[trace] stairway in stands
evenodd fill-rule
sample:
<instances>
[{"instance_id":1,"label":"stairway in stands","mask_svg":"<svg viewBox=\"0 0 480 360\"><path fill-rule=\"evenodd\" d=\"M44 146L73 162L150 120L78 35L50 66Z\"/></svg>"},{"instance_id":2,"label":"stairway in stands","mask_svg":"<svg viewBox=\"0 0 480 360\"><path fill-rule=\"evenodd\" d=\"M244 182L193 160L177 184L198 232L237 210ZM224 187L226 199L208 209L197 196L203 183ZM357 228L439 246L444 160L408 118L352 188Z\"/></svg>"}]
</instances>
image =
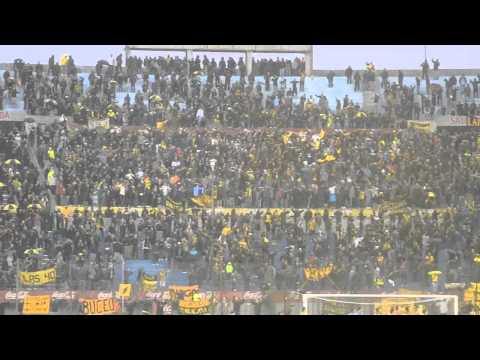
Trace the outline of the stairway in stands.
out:
<instances>
[{"instance_id":1,"label":"stairway in stands","mask_svg":"<svg viewBox=\"0 0 480 360\"><path fill-rule=\"evenodd\" d=\"M49 166L49 161L45 161L42 168L38 160L37 134L35 130L35 134L33 144L29 142L28 151L29 157L31 162L34 166L37 171L39 180L42 187L46 187L48 194L48 207L51 214L54 215L57 205L56 201L56 197L51 191L47 185L46 176L45 177L46 170ZM53 219L56 219L55 216L53 216Z\"/></svg>"}]
</instances>

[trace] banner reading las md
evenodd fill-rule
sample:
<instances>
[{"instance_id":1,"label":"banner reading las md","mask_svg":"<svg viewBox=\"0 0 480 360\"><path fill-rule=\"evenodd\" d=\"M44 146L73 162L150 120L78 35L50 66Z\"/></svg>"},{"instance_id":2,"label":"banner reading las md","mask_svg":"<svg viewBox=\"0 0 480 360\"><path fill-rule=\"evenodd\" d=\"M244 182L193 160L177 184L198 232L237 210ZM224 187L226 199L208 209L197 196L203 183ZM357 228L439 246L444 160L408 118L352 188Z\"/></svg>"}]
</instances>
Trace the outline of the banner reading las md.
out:
<instances>
[{"instance_id":1,"label":"banner reading las md","mask_svg":"<svg viewBox=\"0 0 480 360\"><path fill-rule=\"evenodd\" d=\"M52 268L44 270L35 272L20 272L20 280L23 285L43 285L52 282L56 282L56 272L55 268Z\"/></svg>"}]
</instances>

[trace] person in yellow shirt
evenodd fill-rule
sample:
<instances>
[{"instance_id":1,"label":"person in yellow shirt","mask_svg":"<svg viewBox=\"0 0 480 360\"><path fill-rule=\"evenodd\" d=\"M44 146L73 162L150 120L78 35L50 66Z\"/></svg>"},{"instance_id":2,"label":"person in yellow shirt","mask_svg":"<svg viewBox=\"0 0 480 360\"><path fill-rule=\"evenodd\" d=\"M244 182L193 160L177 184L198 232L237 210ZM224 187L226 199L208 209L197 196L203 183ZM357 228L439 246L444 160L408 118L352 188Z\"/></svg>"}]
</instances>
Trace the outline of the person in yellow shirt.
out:
<instances>
[{"instance_id":1,"label":"person in yellow shirt","mask_svg":"<svg viewBox=\"0 0 480 360\"><path fill-rule=\"evenodd\" d=\"M267 214L266 212L264 220L265 224L267 233L271 234L271 228L273 220L273 215L269 212L271 211L267 211Z\"/></svg>"},{"instance_id":2,"label":"person in yellow shirt","mask_svg":"<svg viewBox=\"0 0 480 360\"><path fill-rule=\"evenodd\" d=\"M441 271L436 270L428 272L428 274L431 278L432 287L432 291L435 292L438 290L438 283L439 277L442 273Z\"/></svg>"},{"instance_id":3,"label":"person in yellow shirt","mask_svg":"<svg viewBox=\"0 0 480 360\"><path fill-rule=\"evenodd\" d=\"M50 146L48 149L48 156L49 160L55 160L55 150Z\"/></svg>"},{"instance_id":4,"label":"person in yellow shirt","mask_svg":"<svg viewBox=\"0 0 480 360\"><path fill-rule=\"evenodd\" d=\"M316 225L315 217L312 217L308 222L307 227L308 225L308 232L309 230L310 234L313 234L315 232L317 224Z\"/></svg>"},{"instance_id":5,"label":"person in yellow shirt","mask_svg":"<svg viewBox=\"0 0 480 360\"><path fill-rule=\"evenodd\" d=\"M193 294L192 298L193 302L200 302L201 300L201 296L199 292L200 291L195 291Z\"/></svg>"}]
</instances>

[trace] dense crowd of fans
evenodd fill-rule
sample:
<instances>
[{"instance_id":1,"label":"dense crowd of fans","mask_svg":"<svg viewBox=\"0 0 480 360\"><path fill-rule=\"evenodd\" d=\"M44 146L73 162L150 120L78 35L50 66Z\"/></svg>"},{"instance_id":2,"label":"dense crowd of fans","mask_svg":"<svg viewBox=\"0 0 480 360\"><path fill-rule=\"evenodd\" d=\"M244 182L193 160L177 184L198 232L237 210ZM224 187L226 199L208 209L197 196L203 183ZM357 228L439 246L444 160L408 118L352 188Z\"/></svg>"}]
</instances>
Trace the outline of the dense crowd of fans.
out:
<instances>
[{"instance_id":1,"label":"dense crowd of fans","mask_svg":"<svg viewBox=\"0 0 480 360\"><path fill-rule=\"evenodd\" d=\"M83 205L88 211L66 219L58 210L54 218L35 194L45 193L45 188L31 188L32 177L10 177L12 162L3 165L4 173L2 179L10 190L18 178L22 191L13 192L9 202L18 202L17 213L4 209L2 251L4 255L4 273L13 273L13 259L25 257L25 251L38 248L59 266L60 279L69 279L72 285L93 288L107 284L112 278L112 263L115 252L131 259L168 259L170 265L190 272L196 278L191 281L214 287L227 286L247 288L251 286L285 288L305 287L302 270L310 262L335 264L334 278L342 289L374 285L367 279L378 271L395 282L418 281L428 254L431 267L437 267L441 250L450 253L458 266L467 266L477 250L478 212L469 208L470 203L478 203L480 162L478 158L478 132L454 134L447 132L435 134L412 130L342 130L289 132L272 129L244 130L160 130L144 129L120 132L82 129L68 132L63 122L38 131L38 162L46 171L47 183L61 205ZM364 215L349 217L334 209L333 218L312 215L317 209L364 208L371 207L386 209L391 204L405 208L456 208L449 214L390 216L388 210L382 210L372 219ZM154 214L145 209L141 215L94 212L90 206L123 207L148 206L166 208L170 200L177 206ZM212 214L215 207L238 208L283 208L282 215L277 216L273 210L253 211L248 215L224 216L222 211ZM22 159L19 174L36 173L27 155L21 155L22 147L14 147L10 155ZM235 266L235 275L224 276L223 269L229 262ZM212 200L207 206L191 201L206 195ZM377 258L389 256L391 261L380 267ZM41 263L24 265L34 270ZM307 208L290 212L290 208Z\"/></svg>"},{"instance_id":2,"label":"dense crowd of fans","mask_svg":"<svg viewBox=\"0 0 480 360\"><path fill-rule=\"evenodd\" d=\"M189 61L176 57L141 58L129 57L124 67L121 54L113 64L101 59L86 80L80 76L72 57L61 66L51 57L47 66L26 64L20 59L15 60L13 74L6 70L3 75L3 86L0 90L2 102L5 95L8 102L16 101L17 93L23 93L24 107L29 114L44 115L49 114L71 116L78 122L86 124L89 119L102 119L109 118L112 123L120 125L154 125L159 119L183 126L218 127L257 127L261 126L294 127L311 127L321 123L321 118L331 114L337 121L337 127L352 125L347 121L341 121L348 113L351 118L360 110L359 104L354 104L347 96L343 99L337 99L336 104L329 104L326 96L320 94L316 97L305 97L305 78L303 61L297 59L292 62L280 60L260 60L255 63L251 74L247 75L245 64L241 58L238 63L232 58L218 63L206 57L202 60L198 57ZM370 88L377 77L381 78L381 91L373 86L375 107L366 113L368 119L373 118L374 126L391 127L395 119L413 119L440 114L474 115L480 113L474 99L478 97L479 77L468 82L464 74L457 79L454 75L445 80L445 85L431 84L428 69L422 77L417 76L415 85L406 86L402 70L398 74L398 82L392 81L386 69L380 72L371 67L366 71L354 71L349 67L345 72L348 84L354 83L355 91ZM129 90L136 93L132 99L127 93L122 103L117 103L117 92ZM330 88L334 86L335 72L331 71L327 75ZM426 93L420 93L422 80L426 85ZM233 82L232 77L235 73L239 75L239 81ZM263 81L259 81L254 76L263 76ZM298 76L292 80L291 75Z\"/></svg>"},{"instance_id":3,"label":"dense crowd of fans","mask_svg":"<svg viewBox=\"0 0 480 360\"><path fill-rule=\"evenodd\" d=\"M1 134L0 191L4 205L0 214L0 288L14 288L18 269L31 272L54 265L57 270L56 288L112 289L116 266L125 259L166 259L170 268L189 272L192 282L204 288L259 289L331 289L348 291L416 285L423 289L431 287L429 272L440 268L443 283L475 280L478 276L473 260L480 251L478 204L480 200L480 137L477 131L459 133L443 131L432 133L406 128L399 119L411 119L417 111L416 88L403 86L401 73L398 84L389 84L387 71L381 74L388 111L383 114L367 113L346 97L332 112L324 96L317 101L298 96L297 82L304 88L303 62L260 61L255 64L254 73L265 77L265 84L256 84L252 76L247 77L243 61L216 62L198 58L187 64L180 58L129 58L124 68L120 56L115 66L101 61L90 76L86 94L72 59L63 68L50 59L48 69L15 61L13 85L9 74L3 76L10 99L20 85L28 113L73 116L76 124L66 120L33 130L28 136L18 131ZM139 75L144 79L143 89L120 107L114 103L116 91L130 85L133 91ZM332 275L318 282L306 281L304 267L333 265ZM80 124L107 116L110 120L110 129L88 129ZM458 90L478 97L478 80L472 80L473 91L462 78ZM53 209L55 205L75 205L82 208L71 216ZM429 86L429 97L437 107L443 100L438 88ZM280 79L291 74L301 76L289 89ZM448 98L454 99L457 85L451 77L446 88ZM360 81L360 74L347 69L347 81ZM149 207L134 211L118 211L115 207ZM231 84L230 79L238 71L241 81ZM370 69L364 75L367 82L376 74ZM468 105L468 113L477 113L476 105ZM206 74L207 80L202 84L197 76ZM327 76L333 86L334 73ZM153 74L155 82L145 81ZM148 125L129 128L123 125ZM347 209L359 210L353 215Z\"/></svg>"},{"instance_id":4,"label":"dense crowd of fans","mask_svg":"<svg viewBox=\"0 0 480 360\"><path fill-rule=\"evenodd\" d=\"M64 125L58 125L40 133L39 160L42 164L47 162L54 173L54 190L60 204L96 206L165 206L169 198L186 206L192 206L190 199L205 194L216 200L211 204L220 207L268 208L291 207L297 208L342 207L365 207L381 205L385 201L405 202L407 206L426 208L456 206L471 196L477 201L480 188L478 160L475 155L479 148L477 133L454 135L447 133L435 134L410 130L324 130L285 131L273 129L237 130L211 130L181 129L169 130L145 129L129 131L77 129L67 135Z\"/></svg>"}]
</instances>

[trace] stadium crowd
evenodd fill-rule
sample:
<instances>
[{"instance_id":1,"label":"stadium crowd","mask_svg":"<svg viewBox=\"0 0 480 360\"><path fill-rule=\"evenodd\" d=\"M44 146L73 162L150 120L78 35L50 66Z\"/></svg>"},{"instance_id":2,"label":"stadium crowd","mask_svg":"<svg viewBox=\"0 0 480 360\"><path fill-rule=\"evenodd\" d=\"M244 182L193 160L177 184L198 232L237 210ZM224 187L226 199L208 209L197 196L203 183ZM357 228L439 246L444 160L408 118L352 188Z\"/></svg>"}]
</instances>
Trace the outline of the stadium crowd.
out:
<instances>
[{"instance_id":1,"label":"stadium crowd","mask_svg":"<svg viewBox=\"0 0 480 360\"><path fill-rule=\"evenodd\" d=\"M52 190L57 196L59 204L95 206L165 206L170 199L184 207L193 206L191 199L208 196L211 200L207 206L255 208L318 208L326 206L355 208L377 206L385 202L403 202L410 207L427 208L455 206L464 204L466 197L478 201L480 192L479 163L476 154L480 149L476 132L459 134L422 132L410 129L398 130L309 130L285 131L271 128L250 130L226 129L218 130L184 129L162 130L147 128L136 130L73 130L67 134L64 125L58 124L39 132L39 162L48 166L52 181Z\"/></svg>"},{"instance_id":2,"label":"stadium crowd","mask_svg":"<svg viewBox=\"0 0 480 360\"><path fill-rule=\"evenodd\" d=\"M0 288L14 288L17 270L34 271L55 265L57 272L56 289L112 289L116 266L125 259L166 259L171 268L190 272L190 282L211 289L331 289L348 291L416 285L436 291L438 284L427 275L436 269L442 273L440 284L478 279L474 259L480 251L479 236L480 213L474 205L480 202L480 139L477 130L463 133L440 132L432 133L407 128L401 120L415 118L415 88L393 84L382 73L382 85L390 101L385 115L367 113L346 98L332 112L325 98L292 100L297 97L296 80L288 90L279 77L300 74L300 93L304 85L303 62L261 61L255 64L255 74L266 77L263 85L246 76L243 63L192 60L189 66L193 82L188 87L185 61L178 58L130 58L124 68L120 56L114 66L100 60L90 78L86 94L72 59L61 68L51 57L47 71L16 60L12 84L10 74L4 75L8 98L16 97L17 81L24 95L28 113L73 116L77 123L57 122L24 135L17 131L2 135L1 151L5 156L0 167L0 189L4 205L0 214ZM155 82L146 82L131 104L128 96L122 108L114 103L116 90L135 85L139 75L145 80L153 73ZM306 278L304 268L331 266L331 275L315 281ZM91 118L109 117L111 129L88 129L82 126ZM60 209L49 211L56 205L75 205L83 209L67 215ZM125 213L113 207L151 207ZM240 81L231 85L229 78L239 68ZM449 80L447 96L454 96L456 84ZM478 96L478 80L472 81L472 96ZM202 72L208 77L205 85L201 84L197 76ZM347 69L349 81L360 77ZM376 74L369 70L367 80ZM437 207L449 210L428 211ZM328 75L333 86L334 75ZM101 213L99 206L109 208Z\"/></svg>"},{"instance_id":3,"label":"stadium crowd","mask_svg":"<svg viewBox=\"0 0 480 360\"><path fill-rule=\"evenodd\" d=\"M17 93L23 93L25 110L30 114L43 115L49 114L71 116L78 122L85 124L91 119L110 119L111 123L119 125L154 125L159 119L183 126L216 127L258 127L263 126L292 127L312 127L325 124L322 119L333 115L336 127L356 126L350 121L362 109L348 98L337 99L336 104L329 104L326 96L320 95L305 97L305 85L304 64L298 58L287 67L288 61L262 59L255 64L253 72L248 77L242 58L237 63L231 58L216 65L215 59L197 58L188 62L178 57L139 58L131 56L124 67L121 54L113 64L101 59L86 80L79 76L77 67L70 56L61 67L51 56L46 70L42 64L32 65L26 64L20 59L15 60L13 74L6 70L3 75L2 102L5 95L8 102L16 101ZM423 78L417 76L415 85L406 86L402 72L398 72L398 82L392 82L388 71L377 72L371 64L367 71L354 71L349 67L346 71L347 83L355 82L355 91L369 88L378 76L381 80L381 92L375 88L375 110L370 109L365 115L376 126L389 127L398 125L396 119L416 119L437 114L479 114L480 110L473 99L478 98L479 77L468 82L464 74L458 78L452 75L444 84L430 84L429 71L423 72ZM136 92L133 100L128 93L119 104L116 96L118 91ZM327 76L329 87L334 87L335 72L329 72ZM426 85L426 93L420 93L422 80ZM238 72L239 81L232 82L232 76ZM264 76L262 81L255 80L256 75ZM296 75L293 81L285 76Z\"/></svg>"},{"instance_id":4,"label":"stadium crowd","mask_svg":"<svg viewBox=\"0 0 480 360\"><path fill-rule=\"evenodd\" d=\"M40 201L37 194L45 194L46 187L35 188L34 176L11 177L8 172L16 161L3 164L2 178L8 189L13 189L16 180L23 191L13 192L9 201L18 204L16 209L5 208L2 217L3 230L2 245L4 275L15 272L13 259L36 258L36 262L21 264L32 271L41 264L42 256L57 264L60 283L67 278L76 287L91 288L103 286L112 280L114 253L121 254L127 259L167 259L172 267L188 271L198 278L191 281L214 287L228 286L292 288L320 285L304 284L303 268L311 262L318 264L334 263L336 286L343 289L373 285L368 278L376 274L401 284L410 281L428 281L420 277L427 254L431 267L437 267L442 253L450 253L456 265L466 267L478 249L476 232L479 222L478 212L469 208L471 201L478 203L479 185L478 132L433 134L415 130L361 130L293 133L267 129L244 131L182 129L171 131L144 129L127 132L87 130L68 131L62 122L38 131L38 162L46 171L47 185L56 196L59 205L78 205L88 210L70 217L56 211L54 219L46 207L47 200ZM94 211L91 206L122 207L149 206L169 209L159 213L145 210L139 214L114 215L112 209L103 214ZM427 215L422 209L416 216L390 216L392 206L411 209L455 207L453 213ZM367 208L381 209L373 218L362 211L353 218L333 209L330 217L313 215L318 209ZM35 168L23 152L30 144L24 147L14 147L10 155L21 159L20 174L35 174ZM222 211L212 214L216 207L237 208L281 208L279 217L276 210L253 211L247 214L224 216ZM391 259L384 268L377 263L380 257ZM224 272L229 263L236 271ZM33 249L43 249L37 254L27 254ZM12 285L10 278L4 276L4 283ZM260 155L269 152L268 160Z\"/></svg>"},{"instance_id":5,"label":"stadium crowd","mask_svg":"<svg viewBox=\"0 0 480 360\"><path fill-rule=\"evenodd\" d=\"M58 211L55 227L48 213L34 209L14 213L2 212L2 288L15 288L16 260L21 263L22 270L34 271L46 268L54 264L57 270L57 288L100 290L112 288L113 267L121 254L126 259L167 259L171 269L190 272L190 282L207 289L234 289L243 290L288 289L292 290L315 289L352 291L356 290L394 288L415 284L422 289L432 289L428 273L440 269L448 282L474 281L478 275L474 260L480 249L478 235L479 211L464 208L455 212L396 211L380 210L373 216L344 214L341 210L331 211L328 217L325 211L309 210L261 211L255 210L246 213L233 211L229 214L207 209L194 209L190 212L170 210L151 212L146 210L116 215L111 209L102 214L87 208L74 213L72 217L65 217ZM317 282L310 282L303 274L304 267L333 265L332 275Z\"/></svg>"}]
</instances>

